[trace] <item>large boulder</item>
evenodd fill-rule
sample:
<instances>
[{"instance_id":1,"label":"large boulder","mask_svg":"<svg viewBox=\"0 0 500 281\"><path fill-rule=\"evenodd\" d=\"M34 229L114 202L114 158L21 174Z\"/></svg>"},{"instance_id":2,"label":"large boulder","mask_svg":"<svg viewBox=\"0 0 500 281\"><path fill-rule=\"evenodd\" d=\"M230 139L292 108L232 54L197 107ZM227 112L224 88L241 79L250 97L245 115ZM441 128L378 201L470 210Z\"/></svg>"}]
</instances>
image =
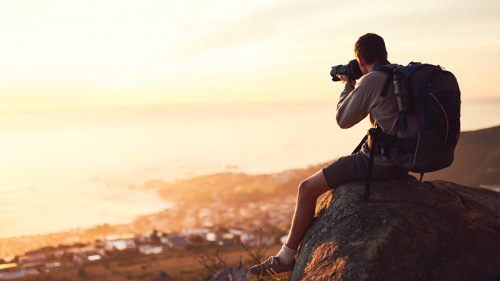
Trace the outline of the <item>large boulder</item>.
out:
<instances>
[{"instance_id":1,"label":"large boulder","mask_svg":"<svg viewBox=\"0 0 500 281\"><path fill-rule=\"evenodd\" d=\"M317 207L315 217L301 244L292 280L443 280L458 281L483 280L500 281L500 193L486 189L468 187L444 181L418 182L414 177L391 181L372 181L370 202L363 202L365 182L355 182L344 184L328 194Z\"/></svg>"}]
</instances>

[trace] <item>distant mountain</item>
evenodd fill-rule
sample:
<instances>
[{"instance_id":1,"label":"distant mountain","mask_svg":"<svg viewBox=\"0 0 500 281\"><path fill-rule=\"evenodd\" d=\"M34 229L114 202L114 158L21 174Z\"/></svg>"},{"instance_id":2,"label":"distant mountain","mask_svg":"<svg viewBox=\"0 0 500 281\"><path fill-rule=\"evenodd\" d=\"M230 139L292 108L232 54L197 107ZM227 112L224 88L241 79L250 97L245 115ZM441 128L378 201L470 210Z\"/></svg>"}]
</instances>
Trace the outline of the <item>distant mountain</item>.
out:
<instances>
[{"instance_id":1,"label":"distant mountain","mask_svg":"<svg viewBox=\"0 0 500 281\"><path fill-rule=\"evenodd\" d=\"M468 186L493 185L500 185L500 125L495 127L479 130L462 132L455 151L455 158L453 164L447 168L436 172L425 174L424 181L437 180L444 180Z\"/></svg>"}]
</instances>

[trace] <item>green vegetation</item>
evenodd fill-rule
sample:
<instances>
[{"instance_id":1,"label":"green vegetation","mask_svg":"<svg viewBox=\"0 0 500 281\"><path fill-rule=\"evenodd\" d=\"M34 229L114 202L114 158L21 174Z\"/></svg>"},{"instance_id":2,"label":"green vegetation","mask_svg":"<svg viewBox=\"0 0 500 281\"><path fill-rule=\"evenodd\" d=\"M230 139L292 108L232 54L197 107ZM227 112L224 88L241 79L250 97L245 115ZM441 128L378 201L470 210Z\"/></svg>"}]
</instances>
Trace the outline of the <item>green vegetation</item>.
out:
<instances>
[{"instance_id":1,"label":"green vegetation","mask_svg":"<svg viewBox=\"0 0 500 281\"><path fill-rule=\"evenodd\" d=\"M226 206L240 205L247 202L256 201L262 201L263 198L268 198L270 193L276 196L284 196L292 194L296 194L297 187L300 182L323 167L325 164L321 164L302 169L289 170L278 174L264 174L252 175L241 173L223 173L199 176L174 182L169 182L158 180L147 182L143 186L134 188L141 188L156 191L164 200L172 202L194 202L202 204L212 202L214 199Z\"/></svg>"}]
</instances>

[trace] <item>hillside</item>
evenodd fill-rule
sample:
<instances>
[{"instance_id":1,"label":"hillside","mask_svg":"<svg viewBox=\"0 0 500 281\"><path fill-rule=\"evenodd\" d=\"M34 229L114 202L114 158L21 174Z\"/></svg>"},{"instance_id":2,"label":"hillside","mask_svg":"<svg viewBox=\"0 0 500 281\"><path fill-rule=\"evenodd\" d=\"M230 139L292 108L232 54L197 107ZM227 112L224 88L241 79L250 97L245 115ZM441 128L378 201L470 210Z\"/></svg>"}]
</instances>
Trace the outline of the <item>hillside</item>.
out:
<instances>
[{"instance_id":1,"label":"hillside","mask_svg":"<svg viewBox=\"0 0 500 281\"><path fill-rule=\"evenodd\" d=\"M183 201L201 203L207 203L215 200L227 206L236 206L250 202L261 202L267 198L273 198L290 195L295 196L297 187L300 182L323 167L326 163L308 167L309 168L289 170L276 174L253 175L229 173L206 175L171 183L162 181L151 181L142 188L151 188L157 191L164 200L178 202ZM468 186L493 185L500 185L500 126L480 130L462 132L455 153L454 163L448 168L435 172L425 174L424 180L444 180Z\"/></svg>"}]
</instances>

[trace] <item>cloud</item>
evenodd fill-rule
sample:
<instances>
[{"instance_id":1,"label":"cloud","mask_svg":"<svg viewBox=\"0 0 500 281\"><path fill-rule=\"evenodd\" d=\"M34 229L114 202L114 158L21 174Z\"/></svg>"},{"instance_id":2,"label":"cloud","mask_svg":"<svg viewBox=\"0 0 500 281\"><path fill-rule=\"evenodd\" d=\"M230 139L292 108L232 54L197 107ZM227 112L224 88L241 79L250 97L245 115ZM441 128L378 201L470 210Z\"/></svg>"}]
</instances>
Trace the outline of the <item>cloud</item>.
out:
<instances>
[{"instance_id":1,"label":"cloud","mask_svg":"<svg viewBox=\"0 0 500 281\"><path fill-rule=\"evenodd\" d=\"M237 20L229 23L221 23L213 24L202 34L193 38L180 49L168 53L167 58L193 56L212 50L239 47L272 40L291 40L295 39L300 41L302 37L318 42L333 43L346 39L352 41L362 34L369 32L375 32L396 33L390 31L397 30L400 34L393 34L393 38L399 40L406 40L415 35L425 38L430 34L436 34L440 31L446 32L452 29L494 21L498 21L498 3L491 1L479 3L471 3L463 0L434 2L430 0L417 1L350 1L349 3L329 0L297 1L283 1L267 6L252 10Z\"/></svg>"},{"instance_id":2,"label":"cloud","mask_svg":"<svg viewBox=\"0 0 500 281\"><path fill-rule=\"evenodd\" d=\"M296 32L309 28L309 24L316 17L327 14L333 9L338 10L334 1L324 0L301 0L299 1L283 1L272 5L259 8L248 13L243 17L233 22L222 24L218 23L218 28L202 35L194 38L182 49L170 53L167 57L178 56L189 56L215 49L235 47L251 44L257 42L271 39L280 34L291 31Z\"/></svg>"}]
</instances>

